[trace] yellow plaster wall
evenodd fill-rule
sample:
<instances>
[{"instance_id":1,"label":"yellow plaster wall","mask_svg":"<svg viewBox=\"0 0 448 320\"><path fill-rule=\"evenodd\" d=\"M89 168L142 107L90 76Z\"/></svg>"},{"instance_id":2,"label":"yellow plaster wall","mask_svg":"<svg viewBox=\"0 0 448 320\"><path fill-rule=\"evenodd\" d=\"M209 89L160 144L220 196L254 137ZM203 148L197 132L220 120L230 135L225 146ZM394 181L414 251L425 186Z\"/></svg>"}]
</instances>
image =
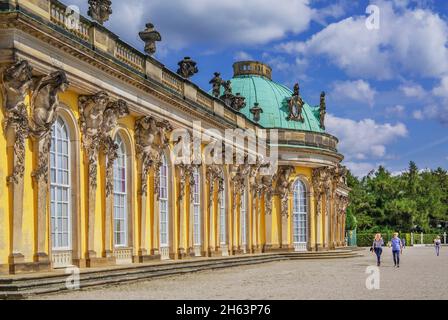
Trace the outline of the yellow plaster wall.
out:
<instances>
[{"instance_id":1,"label":"yellow plaster wall","mask_svg":"<svg viewBox=\"0 0 448 320\"><path fill-rule=\"evenodd\" d=\"M36 165L36 158L33 151L33 142L30 138L26 140L26 169L24 177L24 186L23 240L24 254L27 262L31 262L36 248L36 221L37 217L36 198L36 186L33 182L31 174ZM7 173L11 170L12 152L7 150L6 138L3 132L0 137L0 165L0 183L0 246L0 264L7 264L10 251L11 203L6 182ZM126 128L131 145L132 155L132 203L133 237L132 242L135 256L140 248L140 197L139 192L140 184L134 147L135 143L134 139L135 117L129 116L120 120L120 126ZM79 212L80 220L79 231L81 239L81 255L84 259L87 248L87 226L88 190L87 180L88 174L81 142L82 135L78 123L76 125L79 141L79 171L81 175L79 189L72 192L80 192ZM98 171L98 183L96 199L95 232L95 250L100 257L104 249L104 244L105 176L105 158L100 152ZM212 208L213 212L213 225L211 231L209 226L208 193L209 187L205 180L205 170L201 174L204 180L202 184L204 195L202 199L204 212L203 221L207 226L203 228L204 236L204 247L219 245L218 225L220 221L217 202L218 194L216 185L214 194L215 204ZM266 221L264 200L258 203L259 218L254 219L252 212L252 200L250 196L247 204L249 228L247 243L251 245L255 238L261 247L267 241L265 231ZM185 187L184 209L181 213L178 201L174 201L174 236L173 251L177 252L179 245L180 229L179 222L182 214L185 223L183 229L185 249L190 246L189 223L190 207L189 196L189 184ZM147 236L142 245L148 252L155 247L153 243L154 215L159 213L154 212L154 175L152 171L148 179L147 216ZM237 207L236 221L233 221L232 200L232 193L228 192L227 203L228 216L227 225L229 249L233 245L240 245L240 206ZM281 204L278 196L273 196L271 244L277 247L281 241L281 217L280 210ZM60 94L60 101L70 108L77 122L79 121L78 95L71 91ZM313 245L316 240L315 200L311 196L309 205L310 215L310 240ZM301 176L306 178L310 185L312 177L312 168L296 167L295 174L291 179ZM292 239L291 229L292 221L292 204L290 200L290 214L288 220L288 239ZM177 200L179 184L176 176L172 197ZM322 243L325 230L324 218L322 214L322 227L321 234L317 235ZM260 230L257 235L253 235L255 222ZM0 122L3 122L4 114L0 112ZM235 229L237 234L232 235Z\"/></svg>"}]
</instances>

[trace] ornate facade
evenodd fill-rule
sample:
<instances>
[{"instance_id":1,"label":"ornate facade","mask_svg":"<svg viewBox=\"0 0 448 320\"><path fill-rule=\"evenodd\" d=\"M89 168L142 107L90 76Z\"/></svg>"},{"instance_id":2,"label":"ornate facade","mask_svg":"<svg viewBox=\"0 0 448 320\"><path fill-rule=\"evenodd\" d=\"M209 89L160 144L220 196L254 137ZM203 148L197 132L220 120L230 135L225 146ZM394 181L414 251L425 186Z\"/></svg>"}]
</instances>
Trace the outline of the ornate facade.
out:
<instances>
[{"instance_id":1,"label":"ornate facade","mask_svg":"<svg viewBox=\"0 0 448 320\"><path fill-rule=\"evenodd\" d=\"M332 250L345 245L345 214L348 203L348 194L341 154L337 151L337 139L324 131L326 107L323 93L319 106L311 107L301 98L298 84L293 91L272 82L272 68L260 62L241 62L234 65L234 78L225 82L217 72L211 82L213 87L209 95L188 79L199 70L189 58L180 64L179 74L169 70L151 56L161 35L147 36L155 30L146 30L146 55L129 46L99 24L81 16L75 28L67 22L67 7L55 0L4 1L0 8L0 70L1 74L0 193L0 274L44 271L75 265L83 268L138 263L164 259L190 259L201 256L223 256L280 251ZM267 147L279 150L278 169L268 174L264 172L270 166L260 154L243 153L243 161L228 164L224 161L206 162L205 158L216 156L203 141L192 138L197 151L182 150L182 157L193 161L174 161L174 153L186 138L177 136L175 132L180 129L191 133L195 123L201 121L203 130L212 129L224 136L225 129L244 130L262 135L268 129L275 129L279 139L267 139ZM102 24L111 15L110 1L89 1L91 18ZM256 94L249 93L248 79ZM238 141L230 142L239 149Z\"/></svg>"}]
</instances>

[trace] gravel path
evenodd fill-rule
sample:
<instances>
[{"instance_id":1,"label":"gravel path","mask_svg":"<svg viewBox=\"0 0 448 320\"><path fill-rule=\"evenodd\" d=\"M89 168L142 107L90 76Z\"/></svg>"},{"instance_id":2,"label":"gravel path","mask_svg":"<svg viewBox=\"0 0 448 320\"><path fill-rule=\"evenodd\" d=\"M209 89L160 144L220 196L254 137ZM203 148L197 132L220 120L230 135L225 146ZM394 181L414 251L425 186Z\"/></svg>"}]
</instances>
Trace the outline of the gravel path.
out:
<instances>
[{"instance_id":1,"label":"gravel path","mask_svg":"<svg viewBox=\"0 0 448 320\"><path fill-rule=\"evenodd\" d=\"M380 290L370 290L366 289L366 268L375 264L375 257L366 250L362 252L364 256L359 258L335 260L320 260L288 261L202 272L128 284L72 292L37 298L41 299L57 299L68 300L85 299L89 300L102 299L130 299L134 300L153 299L206 300L288 299L390 299L441 299L448 300L448 248L442 248L441 256L436 258L434 248L407 248L402 257L401 269L394 269L391 250L386 248L383 254L384 261L380 271Z\"/></svg>"}]
</instances>

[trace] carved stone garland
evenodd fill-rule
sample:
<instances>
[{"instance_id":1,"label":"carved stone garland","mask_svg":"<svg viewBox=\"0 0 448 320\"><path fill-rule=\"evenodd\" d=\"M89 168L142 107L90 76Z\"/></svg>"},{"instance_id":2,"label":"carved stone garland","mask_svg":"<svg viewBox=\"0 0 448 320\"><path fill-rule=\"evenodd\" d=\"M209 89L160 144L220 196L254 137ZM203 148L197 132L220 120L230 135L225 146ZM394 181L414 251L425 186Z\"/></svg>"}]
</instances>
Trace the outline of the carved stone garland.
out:
<instances>
[{"instance_id":1,"label":"carved stone garland","mask_svg":"<svg viewBox=\"0 0 448 320\"><path fill-rule=\"evenodd\" d=\"M31 101L31 114L30 125L31 133L35 142L35 149L37 156L37 167L31 176L36 180L38 187L38 230L37 234L38 240L38 249L36 261L47 261L49 256L45 253L47 236L46 232L48 187L49 175L49 157L51 145L51 138L52 128L57 118L57 113L59 105L58 93L65 91L69 84L64 71L56 71L47 76L38 77L35 82L34 89Z\"/></svg>"},{"instance_id":2,"label":"carved stone garland","mask_svg":"<svg viewBox=\"0 0 448 320\"><path fill-rule=\"evenodd\" d=\"M117 125L118 119L130 113L129 112L126 102L122 100L111 102L109 96L106 92L101 91L94 95L88 96L79 96L80 123L82 134L82 143L85 150L88 164L89 177L88 222L88 259L96 258L96 253L94 248L95 210L96 202L97 172L99 151L101 147L107 158L106 169L106 208L106 221L110 221L112 202L110 198L113 188L112 181L113 179L112 174L113 162L116 158L118 148L111 135L113 130ZM106 257L110 254L112 241L111 239L110 224L106 223L105 233L106 235L106 244L105 253Z\"/></svg>"},{"instance_id":3,"label":"carved stone garland","mask_svg":"<svg viewBox=\"0 0 448 320\"><path fill-rule=\"evenodd\" d=\"M4 127L9 146L13 146L14 157L13 174L6 179L12 187L14 200L13 205L13 253L11 259L11 264L23 262L21 235L23 207L23 180L25 168L25 141L31 133L36 142L37 167L32 174L38 184L38 228L37 232L38 242L36 261L49 263L46 252L46 228L49 164L49 155L51 143L51 131L56 118L57 110L59 106L58 93L66 90L68 83L65 73L61 71L54 72L49 75L32 78L32 69L27 61L22 60L5 69L2 76L2 87L5 115ZM31 117L28 117L24 100L30 89L32 90L31 103Z\"/></svg>"},{"instance_id":4,"label":"carved stone garland","mask_svg":"<svg viewBox=\"0 0 448 320\"><path fill-rule=\"evenodd\" d=\"M223 171L222 166L214 164L214 165L207 166L207 180L210 188L209 197L209 207L212 208L213 203L213 199L215 187L215 182L219 183L218 184L218 194L219 194L224 190L224 186Z\"/></svg>"},{"instance_id":5,"label":"carved stone garland","mask_svg":"<svg viewBox=\"0 0 448 320\"><path fill-rule=\"evenodd\" d=\"M155 193L158 200L160 196L159 188L160 176L160 168L162 161L162 155L164 151L168 146L169 142L168 133L172 131L171 125L167 122L159 122L154 118L150 116L146 116L137 120L135 126L135 133L136 149L137 155L140 161L139 166L141 185L140 193L142 197L141 200L141 224L142 228L141 233L141 248L139 254L142 256L146 255L147 251L144 247L146 240L147 210L146 206L148 193L148 178L151 167L154 169L154 177Z\"/></svg>"},{"instance_id":6,"label":"carved stone garland","mask_svg":"<svg viewBox=\"0 0 448 320\"><path fill-rule=\"evenodd\" d=\"M11 175L7 177L7 181L12 189L13 199L13 212L12 223L14 227L12 238L12 255L10 259L10 263L23 262L22 233L23 205L24 184L23 180L25 168L25 141L29 133L28 117L25 104L25 98L32 84L32 69L28 62L23 60L18 62L3 71L2 78L3 107L5 116L4 127L5 134L7 138L8 148L12 148L14 153L13 160L13 170Z\"/></svg>"},{"instance_id":7,"label":"carved stone garland","mask_svg":"<svg viewBox=\"0 0 448 320\"><path fill-rule=\"evenodd\" d=\"M104 113L103 120L103 124L101 128L100 135L100 142L102 146L104 154L106 155L106 197L112 196L113 192L113 166L118 156L118 151L119 147L116 143L112 135L113 131L118 125L118 120L123 117L129 115L129 110L127 104L124 100L119 100L114 102L109 102L107 107Z\"/></svg>"}]
</instances>

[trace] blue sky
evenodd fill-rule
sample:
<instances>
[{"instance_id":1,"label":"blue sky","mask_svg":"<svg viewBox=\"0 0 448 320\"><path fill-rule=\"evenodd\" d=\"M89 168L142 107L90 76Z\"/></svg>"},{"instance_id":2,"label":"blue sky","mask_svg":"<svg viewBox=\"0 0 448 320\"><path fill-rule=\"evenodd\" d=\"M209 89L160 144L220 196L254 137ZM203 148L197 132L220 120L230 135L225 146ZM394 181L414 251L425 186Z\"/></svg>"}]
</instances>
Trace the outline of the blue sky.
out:
<instances>
[{"instance_id":1,"label":"blue sky","mask_svg":"<svg viewBox=\"0 0 448 320\"><path fill-rule=\"evenodd\" d=\"M232 63L242 59L254 59L264 61L272 66L274 80L292 87L295 82L301 82L301 94L309 104L318 104L320 91L328 92L328 131L340 138L340 150L346 157L345 163L356 175L364 175L381 164L393 172L405 170L412 159L421 168L448 168L448 1L414 0L341 1L319 0L189 0L130 0L113 2L114 13L105 25L131 45L142 50L143 46L137 33L144 28L145 23L151 21L162 35L163 40L155 57L172 70L177 70L177 62L185 56L190 56L197 61L200 71L192 80L205 89L209 89L209 81L215 71L220 71L225 79L232 77ZM367 28L367 6L374 4L378 10L378 28ZM87 0L71 0L64 3L78 5L85 16L87 9Z\"/></svg>"}]
</instances>

